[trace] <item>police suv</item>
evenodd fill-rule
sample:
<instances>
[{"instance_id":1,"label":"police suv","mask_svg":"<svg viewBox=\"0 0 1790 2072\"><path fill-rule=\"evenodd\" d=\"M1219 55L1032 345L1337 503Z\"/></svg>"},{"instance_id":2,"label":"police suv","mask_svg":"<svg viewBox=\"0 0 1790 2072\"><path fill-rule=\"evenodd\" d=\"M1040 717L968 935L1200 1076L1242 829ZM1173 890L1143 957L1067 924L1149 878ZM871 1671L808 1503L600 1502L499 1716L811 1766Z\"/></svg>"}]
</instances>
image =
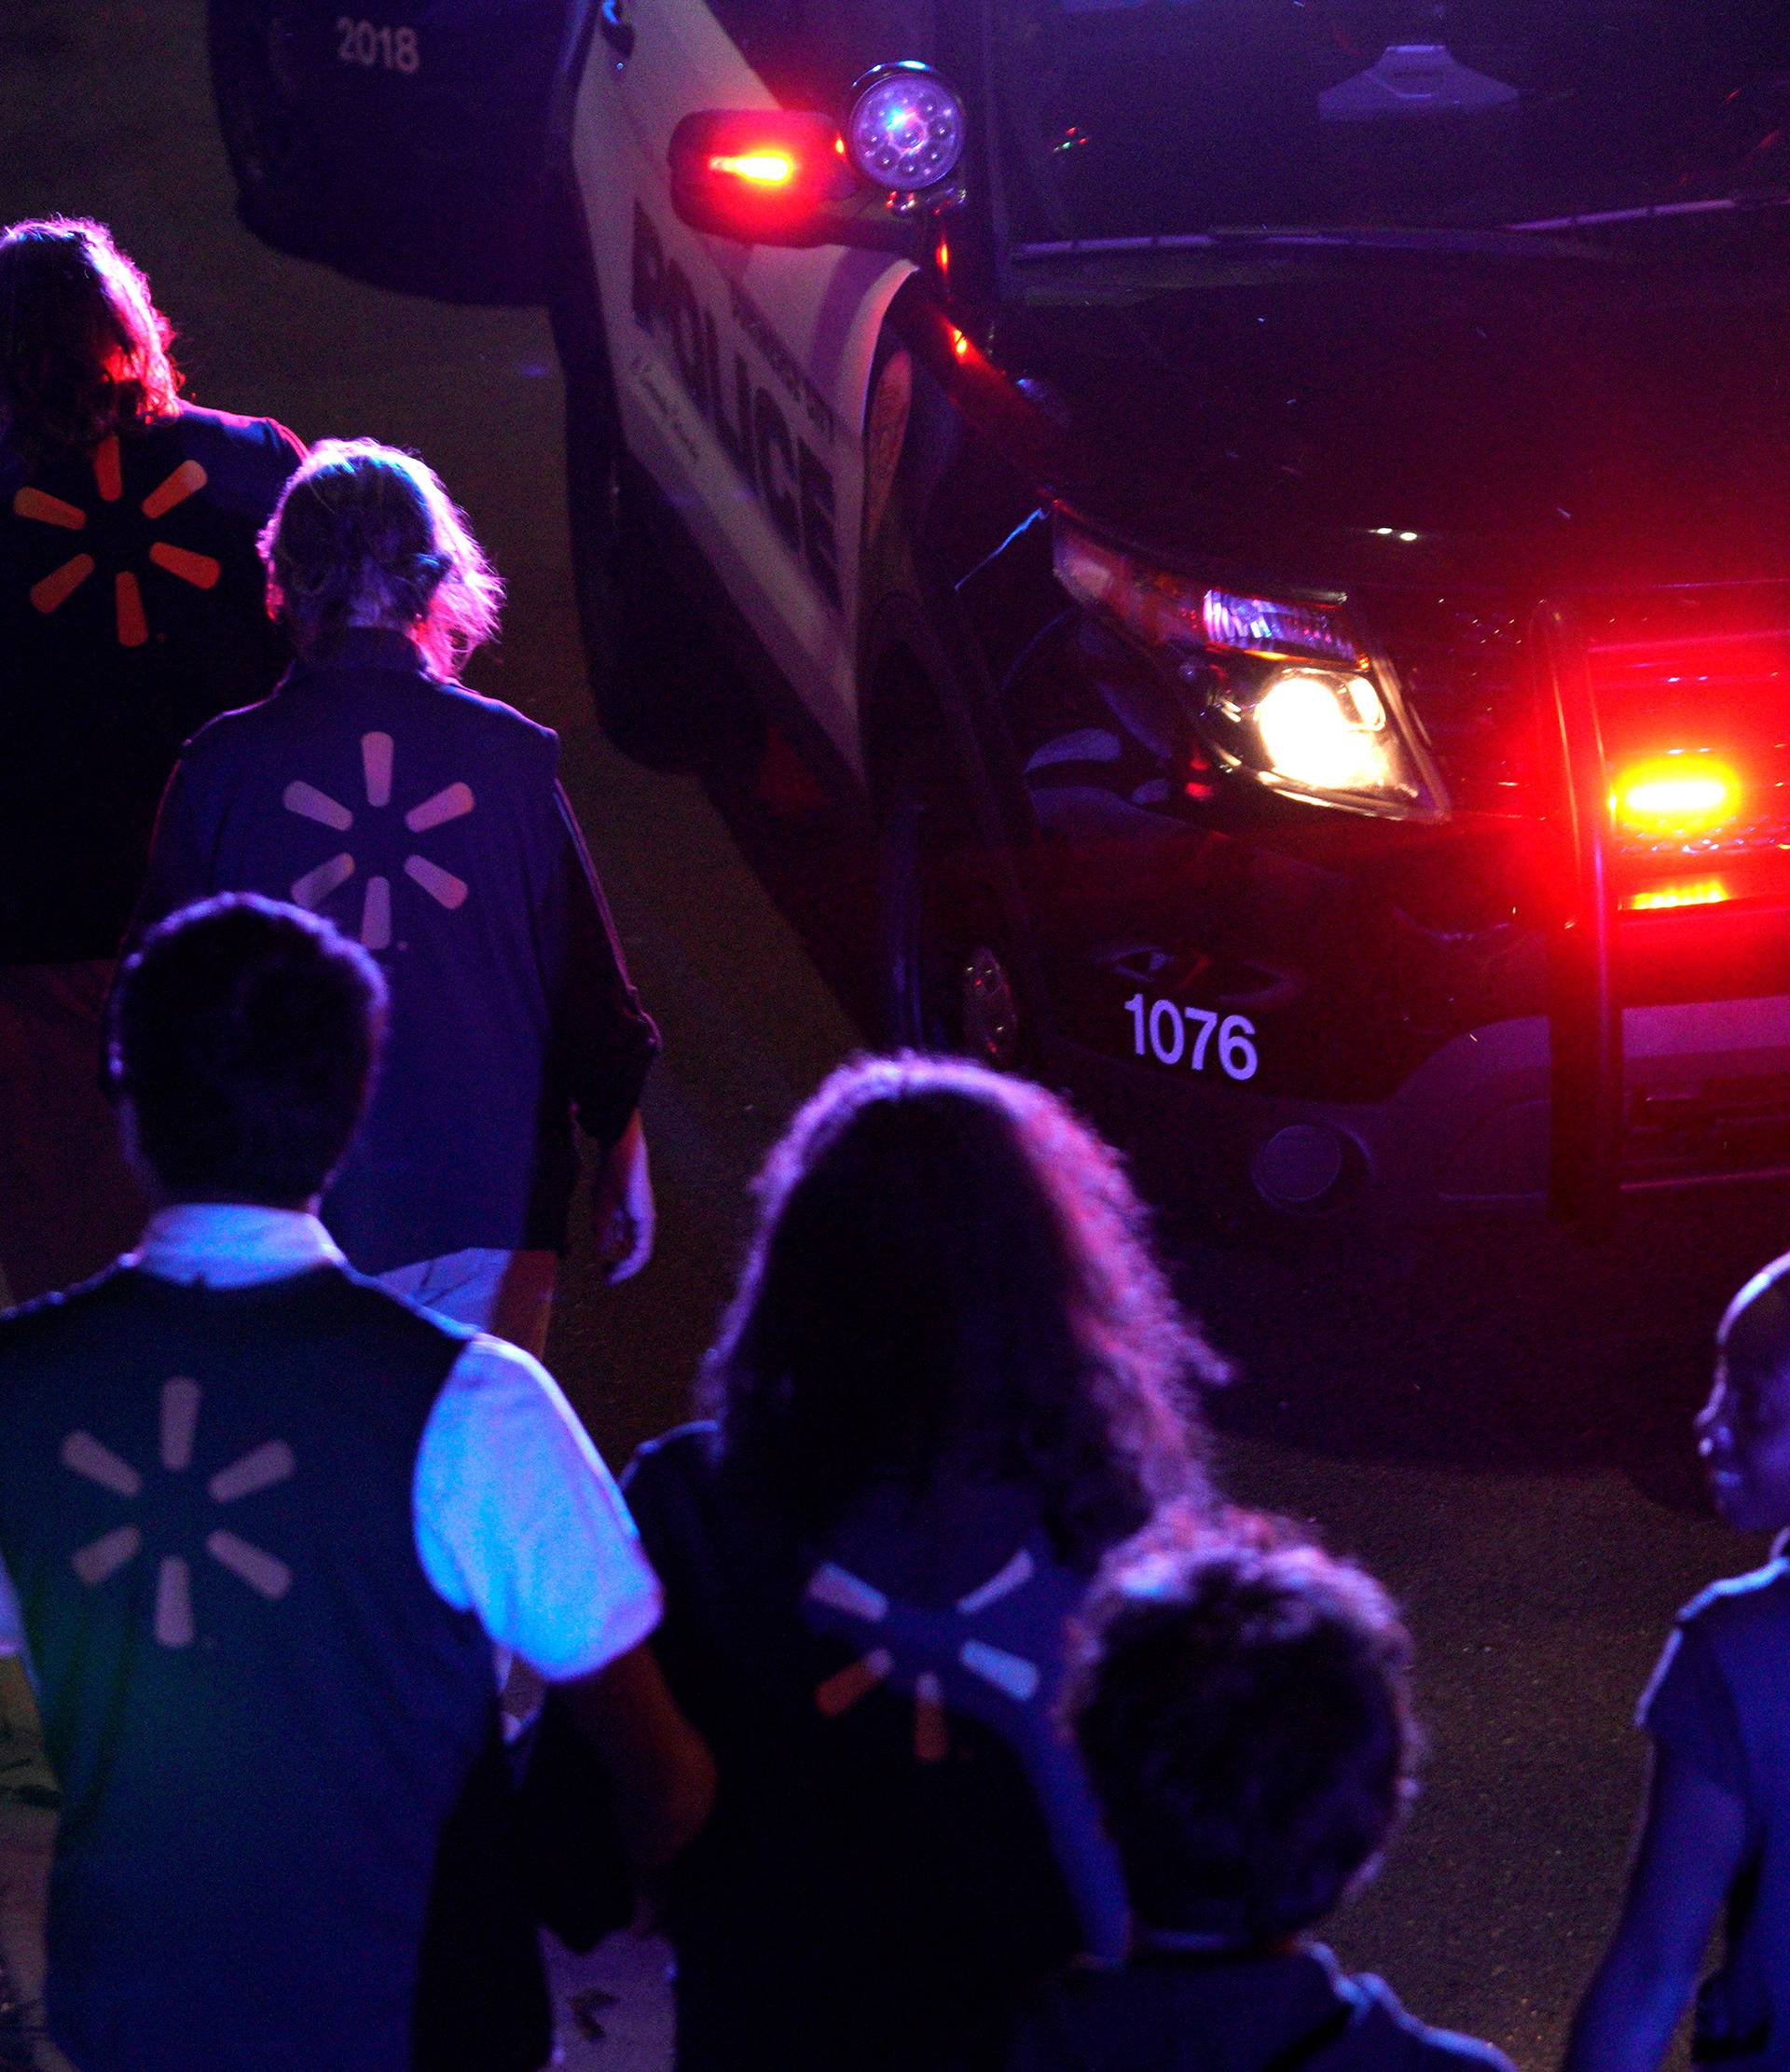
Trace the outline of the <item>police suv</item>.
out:
<instances>
[{"instance_id":1,"label":"police suv","mask_svg":"<svg viewBox=\"0 0 1790 2072\"><path fill-rule=\"evenodd\" d=\"M819 762L874 803L882 836L884 956L894 1034L1066 1078L1124 1130L1152 1172L1222 1210L1312 1221L1532 1205L1595 1229L1625 1193L1790 1172L1790 12L1782 0L212 0L213 76L246 218L268 240L364 276L448 297L549 301L565 363L575 552L595 690L618 729L704 689L679 622L711 624Z\"/></svg>"}]
</instances>

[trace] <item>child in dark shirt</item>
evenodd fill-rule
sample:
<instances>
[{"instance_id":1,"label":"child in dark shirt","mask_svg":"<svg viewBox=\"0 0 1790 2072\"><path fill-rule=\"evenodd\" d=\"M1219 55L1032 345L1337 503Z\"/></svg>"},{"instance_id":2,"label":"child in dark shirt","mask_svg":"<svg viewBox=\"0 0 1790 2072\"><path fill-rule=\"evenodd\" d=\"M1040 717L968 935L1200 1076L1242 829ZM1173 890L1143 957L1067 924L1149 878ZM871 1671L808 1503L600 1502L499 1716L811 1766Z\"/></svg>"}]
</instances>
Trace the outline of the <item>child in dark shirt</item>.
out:
<instances>
[{"instance_id":1,"label":"child in dark shirt","mask_svg":"<svg viewBox=\"0 0 1790 2072\"><path fill-rule=\"evenodd\" d=\"M1505 2067L1491 2047L1416 2023L1376 1977L1348 1977L1307 1933L1356 1884L1385 1845L1410 1796L1416 1741L1408 1698L1409 1640L1383 1590L1365 1573L1254 1520L1217 1527L1184 1516L1165 1518L1110 1556L1085 1610L1064 1706L1125 1872L1134 1915L1132 1955L1121 1969L1070 1975L1050 1988L1021 2025L1008 2064L1020 2072L1366 2072L1369 2067Z\"/></svg>"},{"instance_id":2,"label":"child in dark shirt","mask_svg":"<svg viewBox=\"0 0 1790 2072\"><path fill-rule=\"evenodd\" d=\"M1712 1929L1726 1910L1724 1959L1697 1996L1693 2055L1752 2072L1790 2060L1790 1563L1780 1555L1752 1572L1714 1583L1682 1610L1638 1711L1654 1748L1644 1819L1619 1924L1578 2011L1566 2061L1571 2072L1647 2072L1661 2061L1695 1987ZM1763 1269L1736 1297L1719 1326L1714 1388L1696 1427L1715 1504L1724 1521L1740 1531L1782 1533L1790 1526L1790 1255Z\"/></svg>"}]
</instances>

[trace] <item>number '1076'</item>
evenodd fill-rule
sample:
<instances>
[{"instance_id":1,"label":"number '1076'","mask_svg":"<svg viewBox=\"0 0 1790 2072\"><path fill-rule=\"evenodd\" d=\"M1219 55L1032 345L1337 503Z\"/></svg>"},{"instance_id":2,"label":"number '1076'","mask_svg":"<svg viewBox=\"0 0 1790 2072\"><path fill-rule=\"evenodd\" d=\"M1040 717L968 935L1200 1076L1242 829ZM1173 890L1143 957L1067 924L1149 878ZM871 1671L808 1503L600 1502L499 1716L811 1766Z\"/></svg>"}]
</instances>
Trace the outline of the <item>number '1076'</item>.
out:
<instances>
[{"instance_id":1,"label":"number '1076'","mask_svg":"<svg viewBox=\"0 0 1790 2072\"><path fill-rule=\"evenodd\" d=\"M1124 1003L1132 1021L1135 1054L1140 1057L1151 1056L1164 1066L1177 1066L1185 1060L1194 1072L1206 1071L1214 1058L1219 1071L1235 1082L1254 1077L1260 1063L1254 1023L1241 1015L1221 1015L1216 1012L1160 999L1150 1002L1140 991Z\"/></svg>"}]
</instances>

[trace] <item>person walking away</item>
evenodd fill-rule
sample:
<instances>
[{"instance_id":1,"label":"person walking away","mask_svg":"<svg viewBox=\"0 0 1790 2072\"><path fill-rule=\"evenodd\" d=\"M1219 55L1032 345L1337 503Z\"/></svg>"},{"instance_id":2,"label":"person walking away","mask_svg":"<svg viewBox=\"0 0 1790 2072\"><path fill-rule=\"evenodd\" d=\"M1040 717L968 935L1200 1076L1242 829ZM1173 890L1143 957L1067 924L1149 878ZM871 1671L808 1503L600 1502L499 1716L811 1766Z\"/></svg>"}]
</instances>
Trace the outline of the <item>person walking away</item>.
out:
<instances>
[{"instance_id":1,"label":"person walking away","mask_svg":"<svg viewBox=\"0 0 1790 2072\"><path fill-rule=\"evenodd\" d=\"M650 1253L654 1211L637 1103L659 1040L632 987L583 839L557 775L558 737L504 705L463 690L452 678L475 645L495 635L501 585L434 473L420 461L368 441L321 443L288 485L263 541L271 601L300 657L268 701L212 723L186 746L161 808L141 913L145 924L210 892L250 890L329 915L383 965L392 998L385 1066L361 1138L324 1201L324 1219L353 1264L446 1316L541 1350L577 1167L572 1116L600 1150L594 1205L599 1257L613 1280L632 1274Z\"/></svg>"},{"instance_id":2,"label":"person walking away","mask_svg":"<svg viewBox=\"0 0 1790 2072\"><path fill-rule=\"evenodd\" d=\"M656 1861L694 1831L708 1805L709 1759L671 1705L644 1641L659 1617L660 1595L614 1485L550 1377L520 1349L435 1319L349 1270L313 1212L357 1121L376 1059L385 989L373 961L320 919L251 897L221 897L158 926L124 968L115 1002L114 1066L126 1132L156 1208L136 1250L98 1279L0 1321L0 1646L23 1652L34 1678L65 1807L51 1884L48 2011L52 2038L87 2072L405 2072L447 2065L492 2072L544 2062L550 2042L541 2005L530 2052L501 2057L480 2048L477 1977L459 1981L465 2050L426 2056L417 1999L433 1878L451 1816L458 1840L503 1831L465 1801L500 1775L494 1647L514 1651L558 1688L607 1765L641 1861ZM477 1888L499 1893L510 1872L492 1847Z\"/></svg>"},{"instance_id":3,"label":"person walking away","mask_svg":"<svg viewBox=\"0 0 1790 2072\"><path fill-rule=\"evenodd\" d=\"M716 1752L720 1784L714 1822L668 1880L665 1915L676 1955L677 2063L683 2072L763 2064L796 2072L932 2072L995 2063L1007 2010L1023 1985L1083 1949L1113 1953L1122 1937L1122 1894L1081 1774L1050 1719L1067 1619L1102 1552L1170 1501L1205 1501L1197 1429L1182 1388L1219 1368L1172 1299L1141 1236L1141 1212L1113 1154L1044 1089L961 1063L906 1057L861 1061L833 1074L799 1114L765 1168L759 1229L701 1389L709 1418L643 1447L624 1484L668 1601L655 1648L678 1701Z\"/></svg>"},{"instance_id":4,"label":"person walking away","mask_svg":"<svg viewBox=\"0 0 1790 2072\"><path fill-rule=\"evenodd\" d=\"M1664 2060L1681 2017L1695 1999L1692 2057L1746 2072L1790 2065L1790 1562L1776 1554L1762 1567L1714 1584L1681 1611L1638 1710L1651 1743L1651 1769L1626 1894L1613 1938L1578 2009L1565 2057L1571 2072L1649 2071ZM1697 1421L1698 1441L1718 1514L1739 1532L1782 1535L1790 1526L1790 1255L1766 1267L1737 1294L1718 1327L1713 1389ZM1699 1990L1698 1980L1713 1928L1726 1916L1722 1959Z\"/></svg>"},{"instance_id":5,"label":"person walking away","mask_svg":"<svg viewBox=\"0 0 1790 2072\"><path fill-rule=\"evenodd\" d=\"M1417 2023L1377 1977L1346 1975L1312 1932L1378 1863L1411 1797L1417 1743L1409 1693L1410 1640L1386 1595L1369 1575L1259 1518L1201 1519L1170 1515L1110 1554L1079 1623L1063 1708L1123 1868L1133 1909L1133 1948L1122 1968L1063 1977L1043 1990L1017 2027L1006 2072L1511 2072L1508 2061L1489 2045Z\"/></svg>"},{"instance_id":6,"label":"person walking away","mask_svg":"<svg viewBox=\"0 0 1790 2072\"><path fill-rule=\"evenodd\" d=\"M97 222L58 218L20 222L0 232L0 1303L23 1300L96 1271L133 1233L141 1217L99 1089L100 1010L146 862L153 815L182 741L216 712L266 696L288 656L268 617L255 542L303 449L273 421L236 417L183 403L169 327L140 271Z\"/></svg>"}]
</instances>

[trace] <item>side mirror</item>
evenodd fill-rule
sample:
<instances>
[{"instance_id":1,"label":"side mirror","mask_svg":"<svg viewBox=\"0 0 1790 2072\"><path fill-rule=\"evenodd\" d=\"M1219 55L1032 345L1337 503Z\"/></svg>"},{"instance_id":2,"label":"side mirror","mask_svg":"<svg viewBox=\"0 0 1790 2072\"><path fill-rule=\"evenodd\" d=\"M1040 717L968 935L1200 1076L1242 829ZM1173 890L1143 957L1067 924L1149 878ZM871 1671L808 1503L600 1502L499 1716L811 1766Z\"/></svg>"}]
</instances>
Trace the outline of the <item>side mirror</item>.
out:
<instances>
[{"instance_id":1,"label":"side mirror","mask_svg":"<svg viewBox=\"0 0 1790 2072\"><path fill-rule=\"evenodd\" d=\"M871 188L853 172L838 125L826 116L804 111L706 110L685 116L676 126L668 150L671 203L678 217L693 229L750 243L805 248L833 244L901 254L917 259L925 249L924 225L915 214L891 208L889 195Z\"/></svg>"}]
</instances>

